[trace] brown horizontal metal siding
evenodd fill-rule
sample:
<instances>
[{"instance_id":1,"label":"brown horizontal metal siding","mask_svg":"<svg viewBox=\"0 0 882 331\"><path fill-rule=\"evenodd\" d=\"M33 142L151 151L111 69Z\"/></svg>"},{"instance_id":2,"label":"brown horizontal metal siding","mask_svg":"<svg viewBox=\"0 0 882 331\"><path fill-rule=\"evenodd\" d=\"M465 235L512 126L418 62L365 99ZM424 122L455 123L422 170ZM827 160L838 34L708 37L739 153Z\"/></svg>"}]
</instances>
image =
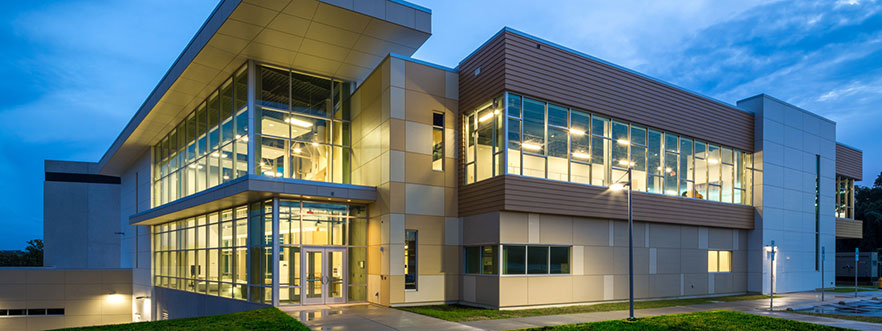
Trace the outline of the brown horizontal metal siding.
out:
<instances>
[{"instance_id":1,"label":"brown horizontal metal siding","mask_svg":"<svg viewBox=\"0 0 882 331\"><path fill-rule=\"evenodd\" d=\"M863 221L837 218L835 221L835 238L853 238L860 239L864 236L862 236Z\"/></svg>"},{"instance_id":2,"label":"brown horizontal metal siding","mask_svg":"<svg viewBox=\"0 0 882 331\"><path fill-rule=\"evenodd\" d=\"M611 192L606 188L517 176L507 175L460 187L460 216L464 216L498 210L565 215L609 219L627 219L627 201L625 192ZM633 192L634 219L640 221L744 229L752 229L754 224L754 209L750 206L736 205L638 192ZM499 201L501 195L504 201Z\"/></svg>"},{"instance_id":3,"label":"brown horizontal metal siding","mask_svg":"<svg viewBox=\"0 0 882 331\"><path fill-rule=\"evenodd\" d=\"M461 63L459 67L459 112L467 112L484 103L503 92L505 71L504 62L504 56L505 47L503 35L501 34L488 41L486 45ZM476 69L481 68L479 75L474 75Z\"/></svg>"},{"instance_id":4,"label":"brown horizontal metal siding","mask_svg":"<svg viewBox=\"0 0 882 331\"><path fill-rule=\"evenodd\" d=\"M462 62L459 67L458 93L459 99L458 109L460 113L465 113L501 94L504 86L504 40L501 34L496 36L474 54ZM464 166L466 161L463 135L468 133L463 132L462 116L457 116L457 133L456 137L459 155L462 156L458 160L458 183L465 183L465 178ZM480 74L476 76L473 72L480 67Z\"/></svg>"},{"instance_id":5,"label":"brown horizontal metal siding","mask_svg":"<svg viewBox=\"0 0 882 331\"><path fill-rule=\"evenodd\" d=\"M460 185L458 195L458 209L460 217L464 216L475 215L493 211L503 210L505 193L504 183L505 177L501 176L497 176L492 178L468 185Z\"/></svg>"},{"instance_id":6,"label":"brown horizontal metal siding","mask_svg":"<svg viewBox=\"0 0 882 331\"><path fill-rule=\"evenodd\" d=\"M556 47L535 41L506 30L503 34L505 41L505 89L510 91L617 118L749 151L753 151L754 127L754 118L752 114L715 102L632 73Z\"/></svg>"},{"instance_id":7,"label":"brown horizontal metal siding","mask_svg":"<svg viewBox=\"0 0 882 331\"><path fill-rule=\"evenodd\" d=\"M862 152L837 143L836 146L836 174L842 175L848 177L858 180L862 180Z\"/></svg>"}]
</instances>

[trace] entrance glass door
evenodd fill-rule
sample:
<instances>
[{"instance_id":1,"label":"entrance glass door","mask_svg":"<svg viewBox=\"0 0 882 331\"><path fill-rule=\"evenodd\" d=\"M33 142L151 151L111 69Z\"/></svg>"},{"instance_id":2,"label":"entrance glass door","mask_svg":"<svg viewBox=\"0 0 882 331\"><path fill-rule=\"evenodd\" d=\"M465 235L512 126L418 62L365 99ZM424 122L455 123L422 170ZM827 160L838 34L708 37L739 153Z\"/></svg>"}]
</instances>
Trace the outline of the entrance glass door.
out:
<instances>
[{"instance_id":1,"label":"entrance glass door","mask_svg":"<svg viewBox=\"0 0 882 331\"><path fill-rule=\"evenodd\" d=\"M345 279L345 248L303 248L302 263L303 263L302 274L304 287L302 303L307 304L320 304L341 303L345 302L346 277Z\"/></svg>"}]
</instances>

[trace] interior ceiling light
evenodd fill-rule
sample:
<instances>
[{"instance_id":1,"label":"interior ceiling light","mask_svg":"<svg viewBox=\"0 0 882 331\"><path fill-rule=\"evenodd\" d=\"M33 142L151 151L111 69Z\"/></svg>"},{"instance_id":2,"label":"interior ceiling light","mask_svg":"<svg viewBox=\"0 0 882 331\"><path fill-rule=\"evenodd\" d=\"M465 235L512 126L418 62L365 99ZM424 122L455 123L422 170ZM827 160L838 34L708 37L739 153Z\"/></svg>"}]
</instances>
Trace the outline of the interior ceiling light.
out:
<instances>
[{"instance_id":1,"label":"interior ceiling light","mask_svg":"<svg viewBox=\"0 0 882 331\"><path fill-rule=\"evenodd\" d=\"M312 123L301 120L294 118L289 118L284 121L288 123L305 128L308 128L313 126L313 124Z\"/></svg>"},{"instance_id":2,"label":"interior ceiling light","mask_svg":"<svg viewBox=\"0 0 882 331\"><path fill-rule=\"evenodd\" d=\"M578 135L585 135L586 133L585 131L573 128L570 128L569 131L571 134Z\"/></svg>"},{"instance_id":3,"label":"interior ceiling light","mask_svg":"<svg viewBox=\"0 0 882 331\"><path fill-rule=\"evenodd\" d=\"M589 154L581 152L576 152L571 155L576 158L586 159L590 159L591 157Z\"/></svg>"},{"instance_id":4,"label":"interior ceiling light","mask_svg":"<svg viewBox=\"0 0 882 331\"><path fill-rule=\"evenodd\" d=\"M541 146L539 145L529 143L525 143L522 145L524 149L529 150L537 151L541 149Z\"/></svg>"},{"instance_id":5,"label":"interior ceiling light","mask_svg":"<svg viewBox=\"0 0 882 331\"><path fill-rule=\"evenodd\" d=\"M629 140L625 139L619 139L618 138L617 143L622 144L629 144Z\"/></svg>"},{"instance_id":6,"label":"interior ceiling light","mask_svg":"<svg viewBox=\"0 0 882 331\"><path fill-rule=\"evenodd\" d=\"M479 122L484 122L492 118L493 117L493 113L489 113L485 115L484 115L479 118Z\"/></svg>"},{"instance_id":7,"label":"interior ceiling light","mask_svg":"<svg viewBox=\"0 0 882 331\"><path fill-rule=\"evenodd\" d=\"M294 153L299 153L297 154L301 153L301 149L296 147L293 150Z\"/></svg>"}]
</instances>

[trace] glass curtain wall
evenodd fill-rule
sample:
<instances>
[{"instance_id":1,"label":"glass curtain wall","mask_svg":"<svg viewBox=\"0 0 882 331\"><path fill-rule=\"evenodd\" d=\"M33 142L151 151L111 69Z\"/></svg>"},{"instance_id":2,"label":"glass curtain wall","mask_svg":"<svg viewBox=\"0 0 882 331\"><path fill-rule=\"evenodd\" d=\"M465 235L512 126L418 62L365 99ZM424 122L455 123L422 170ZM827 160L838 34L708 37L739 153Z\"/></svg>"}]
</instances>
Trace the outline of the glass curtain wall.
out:
<instances>
[{"instance_id":1,"label":"glass curtain wall","mask_svg":"<svg viewBox=\"0 0 882 331\"><path fill-rule=\"evenodd\" d=\"M153 206L158 206L204 190L247 174L248 162L247 72L244 65L225 81L193 110L153 147Z\"/></svg>"},{"instance_id":2,"label":"glass curtain wall","mask_svg":"<svg viewBox=\"0 0 882 331\"><path fill-rule=\"evenodd\" d=\"M247 228L247 208L243 206L153 226L154 284L158 286L237 299L246 299L248 293L246 248L248 235Z\"/></svg>"},{"instance_id":3,"label":"glass curtain wall","mask_svg":"<svg viewBox=\"0 0 882 331\"><path fill-rule=\"evenodd\" d=\"M835 215L839 218L854 219L854 179L837 175L836 178L836 189L837 189L835 197L836 201L836 206Z\"/></svg>"},{"instance_id":4,"label":"glass curtain wall","mask_svg":"<svg viewBox=\"0 0 882 331\"><path fill-rule=\"evenodd\" d=\"M593 185L606 186L623 178L630 167L632 171L633 190L740 204L751 204L752 159L749 153L652 128L610 118L511 93L507 93L463 116L466 184L477 182L503 173Z\"/></svg>"},{"instance_id":5,"label":"glass curtain wall","mask_svg":"<svg viewBox=\"0 0 882 331\"><path fill-rule=\"evenodd\" d=\"M351 157L350 140L349 104L350 84L343 82L296 72L285 69L261 65L256 68L257 110L254 114L256 141L255 173L266 176L339 183L350 183L350 161Z\"/></svg>"},{"instance_id":6,"label":"glass curtain wall","mask_svg":"<svg viewBox=\"0 0 882 331\"><path fill-rule=\"evenodd\" d=\"M254 302L272 303L273 295L273 229L273 201L267 200L153 226L154 285L163 287ZM283 305L301 303L301 246L324 246L345 248L348 255L348 302L366 301L367 207L280 199L279 204L279 303Z\"/></svg>"}]
</instances>

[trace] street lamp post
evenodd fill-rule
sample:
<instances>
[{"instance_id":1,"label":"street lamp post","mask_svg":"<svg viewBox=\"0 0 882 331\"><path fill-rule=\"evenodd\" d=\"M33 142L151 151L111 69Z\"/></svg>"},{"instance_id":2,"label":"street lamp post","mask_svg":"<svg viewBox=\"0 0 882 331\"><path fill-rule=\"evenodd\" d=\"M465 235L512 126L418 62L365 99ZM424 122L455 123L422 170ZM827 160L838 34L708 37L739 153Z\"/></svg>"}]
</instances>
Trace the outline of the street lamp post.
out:
<instances>
[{"instance_id":1,"label":"street lamp post","mask_svg":"<svg viewBox=\"0 0 882 331\"><path fill-rule=\"evenodd\" d=\"M629 315L628 320L635 320L634 311L634 289L633 256L633 222L631 185L632 181L632 174L630 165L626 173L627 177L627 183L615 183L609 188L616 191L623 189L627 185L627 198L628 218L629 240Z\"/></svg>"}]
</instances>

